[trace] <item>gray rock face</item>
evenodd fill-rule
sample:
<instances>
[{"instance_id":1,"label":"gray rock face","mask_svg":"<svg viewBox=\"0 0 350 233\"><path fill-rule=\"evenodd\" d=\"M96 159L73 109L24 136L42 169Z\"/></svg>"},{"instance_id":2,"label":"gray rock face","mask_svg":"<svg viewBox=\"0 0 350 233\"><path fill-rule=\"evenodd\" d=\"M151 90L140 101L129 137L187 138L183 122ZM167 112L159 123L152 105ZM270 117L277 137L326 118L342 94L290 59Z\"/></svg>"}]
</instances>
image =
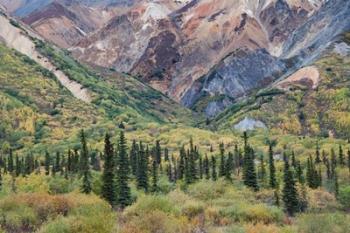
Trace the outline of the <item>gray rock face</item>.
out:
<instances>
[{"instance_id":1,"label":"gray rock face","mask_svg":"<svg viewBox=\"0 0 350 233\"><path fill-rule=\"evenodd\" d=\"M234 129L238 130L244 132L242 131L254 130L260 128L265 129L267 128L265 124L263 122L249 118L246 117L246 118L235 125L234 124Z\"/></svg>"},{"instance_id":2,"label":"gray rock face","mask_svg":"<svg viewBox=\"0 0 350 233\"><path fill-rule=\"evenodd\" d=\"M302 67L310 64L318 58L335 40L342 32L350 30L350 1L346 0L337 0L325 1L324 5L316 12L312 15L308 17L307 12L289 8L287 4L282 0L278 0L274 6L260 13L260 20L267 29L269 36L269 40L282 44L281 53L275 57L263 49L252 51L241 50L230 55L223 60L207 75L196 81L183 97L181 103L188 107L192 107L205 96L214 96L223 95L235 99L246 96L256 89L262 88L267 86L277 79L281 79L294 72ZM222 97L221 102L212 98L214 100L207 103L207 107L203 109L207 116L212 117L224 110L229 104L225 104Z\"/></svg>"},{"instance_id":3,"label":"gray rock face","mask_svg":"<svg viewBox=\"0 0 350 233\"><path fill-rule=\"evenodd\" d=\"M248 95L252 90L264 87L280 76L284 71L286 67L282 61L272 56L265 50L261 49L253 52L251 51L239 51L231 55L225 59L209 74L196 82L196 83L184 97L181 102L186 106L191 107L199 100L201 96L208 95L224 95L234 99ZM210 117L214 116L222 111L232 103L223 98L222 100L209 103L205 111L206 115ZM198 93L198 87L201 87L200 93Z\"/></svg>"}]
</instances>

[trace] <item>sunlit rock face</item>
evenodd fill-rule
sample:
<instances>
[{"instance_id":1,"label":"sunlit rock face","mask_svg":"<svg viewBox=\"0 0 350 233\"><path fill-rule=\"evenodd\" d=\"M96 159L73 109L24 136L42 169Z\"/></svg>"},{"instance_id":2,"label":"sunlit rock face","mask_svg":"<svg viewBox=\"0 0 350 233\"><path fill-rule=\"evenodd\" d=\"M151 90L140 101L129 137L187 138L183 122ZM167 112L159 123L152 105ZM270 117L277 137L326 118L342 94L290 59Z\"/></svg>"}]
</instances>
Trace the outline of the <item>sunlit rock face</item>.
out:
<instances>
[{"instance_id":1,"label":"sunlit rock face","mask_svg":"<svg viewBox=\"0 0 350 233\"><path fill-rule=\"evenodd\" d=\"M277 79L282 79L299 69L310 64L328 48L336 37L350 27L350 1L344 0L174 0L106 0L100 1L92 0L40 1L43 7L37 8L39 0L21 1L0 0L0 3L7 5L11 12L27 11L23 16L24 21L31 26L43 36L62 47L69 49L76 58L89 64L107 68L111 68L134 75L186 106L204 112L208 117L213 117L240 99L264 87L268 86ZM48 14L53 6L56 10L56 14Z\"/></svg>"}]
</instances>

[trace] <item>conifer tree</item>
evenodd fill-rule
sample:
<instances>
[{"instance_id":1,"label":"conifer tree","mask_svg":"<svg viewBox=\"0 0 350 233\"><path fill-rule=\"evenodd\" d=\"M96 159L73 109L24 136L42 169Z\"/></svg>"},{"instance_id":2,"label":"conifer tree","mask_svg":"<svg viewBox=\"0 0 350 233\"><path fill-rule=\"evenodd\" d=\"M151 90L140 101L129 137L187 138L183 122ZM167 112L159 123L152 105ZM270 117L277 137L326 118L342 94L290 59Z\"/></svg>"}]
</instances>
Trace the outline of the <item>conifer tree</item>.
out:
<instances>
[{"instance_id":1,"label":"conifer tree","mask_svg":"<svg viewBox=\"0 0 350 233\"><path fill-rule=\"evenodd\" d=\"M151 192L155 193L156 192L158 191L158 165L156 160L153 160L152 165L152 181Z\"/></svg>"},{"instance_id":2,"label":"conifer tree","mask_svg":"<svg viewBox=\"0 0 350 233\"><path fill-rule=\"evenodd\" d=\"M8 162L7 169L10 174L12 174L12 173L14 170L14 165L13 154L12 149L10 149L8 158Z\"/></svg>"},{"instance_id":3,"label":"conifer tree","mask_svg":"<svg viewBox=\"0 0 350 233\"><path fill-rule=\"evenodd\" d=\"M330 163L331 167L330 165L331 171L331 177L334 178L335 171L337 164L337 160L333 147L331 150L331 165Z\"/></svg>"},{"instance_id":4,"label":"conifer tree","mask_svg":"<svg viewBox=\"0 0 350 233\"><path fill-rule=\"evenodd\" d=\"M138 154L138 158L137 175L136 179L137 183L137 187L140 189L143 189L146 193L148 190L148 159L145 153L144 147L143 146L141 142L140 143Z\"/></svg>"},{"instance_id":5,"label":"conifer tree","mask_svg":"<svg viewBox=\"0 0 350 233\"><path fill-rule=\"evenodd\" d=\"M258 191L259 187L258 186L257 179L257 175L255 169L254 156L255 158L254 151L245 141L245 150L244 159L243 172L243 176L244 184L248 187L254 190L254 191Z\"/></svg>"},{"instance_id":6,"label":"conifer tree","mask_svg":"<svg viewBox=\"0 0 350 233\"><path fill-rule=\"evenodd\" d=\"M115 206L116 202L116 188L114 172L115 170L114 162L115 160L114 155L114 151L113 146L110 140L110 136L108 133L105 135L104 146L104 159L105 157L104 167L102 175L102 182L101 195L111 206Z\"/></svg>"},{"instance_id":7,"label":"conifer tree","mask_svg":"<svg viewBox=\"0 0 350 233\"><path fill-rule=\"evenodd\" d=\"M316 152L315 163L317 164L321 162L320 153L319 143L317 141L316 148Z\"/></svg>"},{"instance_id":8,"label":"conifer tree","mask_svg":"<svg viewBox=\"0 0 350 233\"><path fill-rule=\"evenodd\" d=\"M203 163L201 155L199 158L199 178L202 179L203 179Z\"/></svg>"},{"instance_id":9,"label":"conifer tree","mask_svg":"<svg viewBox=\"0 0 350 233\"><path fill-rule=\"evenodd\" d=\"M171 182L175 181L173 179L173 175L171 163L169 162L168 162L166 170L168 178L169 181Z\"/></svg>"},{"instance_id":10,"label":"conifer tree","mask_svg":"<svg viewBox=\"0 0 350 233\"><path fill-rule=\"evenodd\" d=\"M334 189L335 195L338 199L339 193L339 189L338 176L336 171L334 174Z\"/></svg>"},{"instance_id":11,"label":"conifer tree","mask_svg":"<svg viewBox=\"0 0 350 233\"><path fill-rule=\"evenodd\" d=\"M21 174L22 169L22 165L20 160L17 154L15 157L16 164L16 168L15 171L16 169L15 173L17 177L18 176Z\"/></svg>"},{"instance_id":12,"label":"conifer tree","mask_svg":"<svg viewBox=\"0 0 350 233\"><path fill-rule=\"evenodd\" d=\"M216 164L216 160L215 156L213 156L211 157L212 163L212 180L215 181L217 180Z\"/></svg>"},{"instance_id":13,"label":"conifer tree","mask_svg":"<svg viewBox=\"0 0 350 233\"><path fill-rule=\"evenodd\" d=\"M315 165L311 156L308 158L307 165L307 169L306 174L308 186L313 189L315 189L319 187L320 183L320 178L318 173L315 167Z\"/></svg>"},{"instance_id":14,"label":"conifer tree","mask_svg":"<svg viewBox=\"0 0 350 233\"><path fill-rule=\"evenodd\" d=\"M161 164L161 150L160 141L158 140L156 141L155 152L155 158L156 162L158 165Z\"/></svg>"},{"instance_id":15,"label":"conifer tree","mask_svg":"<svg viewBox=\"0 0 350 233\"><path fill-rule=\"evenodd\" d=\"M50 173L50 168L51 160L50 155L47 150L45 153L45 175L49 175Z\"/></svg>"},{"instance_id":16,"label":"conifer tree","mask_svg":"<svg viewBox=\"0 0 350 233\"><path fill-rule=\"evenodd\" d=\"M289 163L287 158L285 161L284 170L284 179L283 196L283 200L286 211L290 216L294 216L294 215L298 210L299 212L299 200L298 195L295 184L293 173L289 167Z\"/></svg>"},{"instance_id":17,"label":"conifer tree","mask_svg":"<svg viewBox=\"0 0 350 233\"><path fill-rule=\"evenodd\" d=\"M349 172L350 174L350 149L348 149L347 154L347 164Z\"/></svg>"},{"instance_id":18,"label":"conifer tree","mask_svg":"<svg viewBox=\"0 0 350 233\"><path fill-rule=\"evenodd\" d=\"M196 151L195 151L192 146L191 148L188 152L188 168L189 182L192 183L198 178L197 175L196 160L195 162L196 156Z\"/></svg>"},{"instance_id":19,"label":"conifer tree","mask_svg":"<svg viewBox=\"0 0 350 233\"><path fill-rule=\"evenodd\" d=\"M209 170L210 172L209 165L209 160L207 155L205 155L205 157L203 165L203 169L205 174L205 177L208 181L210 178L210 174Z\"/></svg>"},{"instance_id":20,"label":"conifer tree","mask_svg":"<svg viewBox=\"0 0 350 233\"><path fill-rule=\"evenodd\" d=\"M56 173L60 171L61 160L60 159L60 153L58 152L56 152L56 157L54 167L54 173Z\"/></svg>"},{"instance_id":21,"label":"conifer tree","mask_svg":"<svg viewBox=\"0 0 350 233\"><path fill-rule=\"evenodd\" d=\"M231 176L233 171L234 165L234 160L233 155L230 151L228 154L228 157L226 161L225 168L225 177L227 180L231 180L232 179Z\"/></svg>"},{"instance_id":22,"label":"conifer tree","mask_svg":"<svg viewBox=\"0 0 350 233\"><path fill-rule=\"evenodd\" d=\"M123 209L124 208L128 205L131 204L131 196L130 189L128 185L129 173L129 166L127 153L127 149L125 136L123 131L120 132L120 133L118 150L119 148L118 155L118 159L117 180L117 188L118 186L117 195L117 202L119 207Z\"/></svg>"},{"instance_id":23,"label":"conifer tree","mask_svg":"<svg viewBox=\"0 0 350 233\"><path fill-rule=\"evenodd\" d=\"M135 140L133 140L130 152L130 160L131 172L135 177L137 174L137 169L138 151L139 149L137 144Z\"/></svg>"},{"instance_id":24,"label":"conifer tree","mask_svg":"<svg viewBox=\"0 0 350 233\"><path fill-rule=\"evenodd\" d=\"M270 144L269 147L269 183L271 188L275 189L277 186L276 174L276 170L274 162L273 151L272 144Z\"/></svg>"},{"instance_id":25,"label":"conifer tree","mask_svg":"<svg viewBox=\"0 0 350 233\"><path fill-rule=\"evenodd\" d=\"M179 179L183 179L185 174L185 159L186 153L184 148L182 145L182 148L180 150L180 156L179 167L178 171L179 175Z\"/></svg>"},{"instance_id":26,"label":"conifer tree","mask_svg":"<svg viewBox=\"0 0 350 233\"><path fill-rule=\"evenodd\" d=\"M304 184L305 182L305 180L303 174L303 169L302 169L300 161L297 161L297 165L296 172L298 180L298 181L300 184Z\"/></svg>"},{"instance_id":27,"label":"conifer tree","mask_svg":"<svg viewBox=\"0 0 350 233\"><path fill-rule=\"evenodd\" d=\"M169 161L169 152L168 148L165 148L164 151L164 159L165 161Z\"/></svg>"},{"instance_id":28,"label":"conifer tree","mask_svg":"<svg viewBox=\"0 0 350 233\"><path fill-rule=\"evenodd\" d=\"M260 165L259 174L259 178L262 183L264 183L266 175L265 161L264 160L263 154L261 154L260 157Z\"/></svg>"},{"instance_id":29,"label":"conifer tree","mask_svg":"<svg viewBox=\"0 0 350 233\"><path fill-rule=\"evenodd\" d=\"M219 146L220 150L220 160L219 173L219 177L224 177L225 175L225 161L224 148L224 144L222 143L221 142Z\"/></svg>"},{"instance_id":30,"label":"conifer tree","mask_svg":"<svg viewBox=\"0 0 350 233\"><path fill-rule=\"evenodd\" d=\"M295 170L297 168L297 164L294 151L292 151L291 155L292 165L294 168Z\"/></svg>"},{"instance_id":31,"label":"conifer tree","mask_svg":"<svg viewBox=\"0 0 350 233\"><path fill-rule=\"evenodd\" d=\"M91 193L92 189L91 184L91 173L89 163L89 157L88 153L87 144L84 131L85 130L81 130L80 136L81 144L81 156L80 169L81 174L83 177L82 183L81 190L83 193L87 194Z\"/></svg>"},{"instance_id":32,"label":"conifer tree","mask_svg":"<svg viewBox=\"0 0 350 233\"><path fill-rule=\"evenodd\" d=\"M345 158L343 150L342 145L339 145L339 163L341 166L345 166L346 165L345 160Z\"/></svg>"}]
</instances>

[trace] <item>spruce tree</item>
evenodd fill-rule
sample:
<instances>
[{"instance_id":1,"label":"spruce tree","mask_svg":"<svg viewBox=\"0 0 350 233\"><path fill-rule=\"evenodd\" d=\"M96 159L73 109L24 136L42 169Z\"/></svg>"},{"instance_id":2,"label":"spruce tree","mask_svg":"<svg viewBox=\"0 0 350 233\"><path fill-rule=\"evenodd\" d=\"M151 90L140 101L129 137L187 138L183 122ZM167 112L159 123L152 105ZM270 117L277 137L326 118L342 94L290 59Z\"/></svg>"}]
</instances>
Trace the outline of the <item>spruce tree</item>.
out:
<instances>
[{"instance_id":1,"label":"spruce tree","mask_svg":"<svg viewBox=\"0 0 350 233\"><path fill-rule=\"evenodd\" d=\"M245 150L244 159L243 172L243 176L244 184L248 187L254 190L254 191L258 191L259 189L257 181L257 174L256 174L254 158L255 157L254 152L254 151L245 141Z\"/></svg>"},{"instance_id":2,"label":"spruce tree","mask_svg":"<svg viewBox=\"0 0 350 233\"><path fill-rule=\"evenodd\" d=\"M20 160L17 154L15 157L16 164L15 168L15 172L16 176L19 176L21 173L22 169L22 165Z\"/></svg>"},{"instance_id":3,"label":"spruce tree","mask_svg":"<svg viewBox=\"0 0 350 233\"><path fill-rule=\"evenodd\" d=\"M315 163L317 164L321 162L320 154L320 150L318 142L317 141L316 148L316 152Z\"/></svg>"},{"instance_id":4,"label":"spruce tree","mask_svg":"<svg viewBox=\"0 0 350 233\"><path fill-rule=\"evenodd\" d=\"M271 188L275 189L277 186L276 174L276 170L274 162L273 151L272 144L270 144L269 147L269 183Z\"/></svg>"},{"instance_id":5,"label":"spruce tree","mask_svg":"<svg viewBox=\"0 0 350 233\"><path fill-rule=\"evenodd\" d=\"M56 152L56 157L54 167L54 173L56 173L60 171L61 160L60 159L60 153L58 152Z\"/></svg>"},{"instance_id":6,"label":"spruce tree","mask_svg":"<svg viewBox=\"0 0 350 233\"><path fill-rule=\"evenodd\" d=\"M345 166L346 165L345 160L345 158L343 150L342 145L339 145L339 163L341 166Z\"/></svg>"},{"instance_id":7,"label":"spruce tree","mask_svg":"<svg viewBox=\"0 0 350 233\"><path fill-rule=\"evenodd\" d=\"M174 181L173 176L172 167L170 162L168 162L166 170L168 179L171 183L172 182Z\"/></svg>"},{"instance_id":8,"label":"spruce tree","mask_svg":"<svg viewBox=\"0 0 350 233\"><path fill-rule=\"evenodd\" d=\"M178 171L179 175L179 179L183 179L185 174L185 160L186 154L185 149L182 145L182 148L180 150L180 158Z\"/></svg>"},{"instance_id":9,"label":"spruce tree","mask_svg":"<svg viewBox=\"0 0 350 233\"><path fill-rule=\"evenodd\" d=\"M210 178L210 173L209 164L209 160L207 155L205 155L205 157L203 165L203 169L205 174L205 177L208 181Z\"/></svg>"},{"instance_id":10,"label":"spruce tree","mask_svg":"<svg viewBox=\"0 0 350 233\"><path fill-rule=\"evenodd\" d=\"M158 165L161 164L161 150L160 141L158 140L156 141L155 152L155 158L156 162Z\"/></svg>"},{"instance_id":11,"label":"spruce tree","mask_svg":"<svg viewBox=\"0 0 350 233\"><path fill-rule=\"evenodd\" d=\"M350 149L348 149L347 154L347 164L349 172L350 174Z\"/></svg>"},{"instance_id":12,"label":"spruce tree","mask_svg":"<svg viewBox=\"0 0 350 233\"><path fill-rule=\"evenodd\" d=\"M135 177L137 174L137 168L138 164L137 166L138 160L137 162L138 158L137 159L138 155L138 151L139 149L137 144L135 140L133 140L130 152L130 160L131 172Z\"/></svg>"},{"instance_id":13,"label":"spruce tree","mask_svg":"<svg viewBox=\"0 0 350 233\"><path fill-rule=\"evenodd\" d=\"M284 179L283 196L283 200L286 211L290 216L294 216L295 213L299 211L299 200L297 191L294 180L293 173L289 167L289 163L288 160L285 160L284 171Z\"/></svg>"},{"instance_id":14,"label":"spruce tree","mask_svg":"<svg viewBox=\"0 0 350 233\"><path fill-rule=\"evenodd\" d=\"M131 196L130 189L128 185L129 173L129 166L127 153L127 149L125 136L123 131L120 132L118 151L118 158L117 179L117 188L118 186L117 200L118 206L123 209L124 208L128 205L131 204Z\"/></svg>"},{"instance_id":15,"label":"spruce tree","mask_svg":"<svg viewBox=\"0 0 350 233\"><path fill-rule=\"evenodd\" d=\"M334 178L335 171L337 166L337 160L333 147L331 150L331 162L330 166L331 170L331 177Z\"/></svg>"},{"instance_id":16,"label":"spruce tree","mask_svg":"<svg viewBox=\"0 0 350 233\"><path fill-rule=\"evenodd\" d=\"M80 136L81 144L81 155L80 170L81 174L83 177L82 183L81 190L83 193L87 194L91 193L92 189L91 184L91 173L89 163L89 157L88 153L87 144L85 136L84 130L81 130Z\"/></svg>"},{"instance_id":17,"label":"spruce tree","mask_svg":"<svg viewBox=\"0 0 350 233\"><path fill-rule=\"evenodd\" d=\"M217 180L216 164L216 160L215 156L212 156L211 158L212 162L211 160L212 164L211 164L212 166L212 180L215 181Z\"/></svg>"},{"instance_id":18,"label":"spruce tree","mask_svg":"<svg viewBox=\"0 0 350 233\"><path fill-rule=\"evenodd\" d=\"M298 181L300 184L304 184L305 182L304 176L303 173L303 169L302 169L300 161L297 161L297 165L296 172L298 180Z\"/></svg>"},{"instance_id":19,"label":"spruce tree","mask_svg":"<svg viewBox=\"0 0 350 233\"><path fill-rule=\"evenodd\" d=\"M158 165L156 160L153 160L152 167L152 179L151 192L154 192L152 193L158 192Z\"/></svg>"},{"instance_id":20,"label":"spruce tree","mask_svg":"<svg viewBox=\"0 0 350 233\"><path fill-rule=\"evenodd\" d=\"M8 162L7 169L10 174L12 174L12 173L14 170L14 165L13 154L12 149L10 149L8 158Z\"/></svg>"},{"instance_id":21,"label":"spruce tree","mask_svg":"<svg viewBox=\"0 0 350 233\"><path fill-rule=\"evenodd\" d=\"M199 158L199 178L202 179L203 179L203 163L201 155Z\"/></svg>"},{"instance_id":22,"label":"spruce tree","mask_svg":"<svg viewBox=\"0 0 350 233\"><path fill-rule=\"evenodd\" d=\"M231 176L233 171L234 165L234 160L233 155L230 151L228 154L228 157L226 161L225 168L225 177L227 180L231 180L232 179Z\"/></svg>"},{"instance_id":23,"label":"spruce tree","mask_svg":"<svg viewBox=\"0 0 350 233\"><path fill-rule=\"evenodd\" d=\"M294 151L292 151L291 155L292 165L294 168L295 170L297 168L297 164Z\"/></svg>"},{"instance_id":24,"label":"spruce tree","mask_svg":"<svg viewBox=\"0 0 350 233\"><path fill-rule=\"evenodd\" d=\"M222 142L219 146L220 150L220 160L219 173L219 177L224 177L225 175L225 160L224 149L224 145Z\"/></svg>"},{"instance_id":25,"label":"spruce tree","mask_svg":"<svg viewBox=\"0 0 350 233\"><path fill-rule=\"evenodd\" d=\"M146 193L148 190L148 159L145 152L144 148L141 142L140 142L138 154L138 158L137 175L136 179L137 183L137 188L139 189L143 189Z\"/></svg>"},{"instance_id":26,"label":"spruce tree","mask_svg":"<svg viewBox=\"0 0 350 233\"><path fill-rule=\"evenodd\" d=\"M105 135L104 146L104 159L105 157L104 167L102 175L102 182L101 195L111 206L115 206L116 202L116 188L114 172L115 170L114 162L115 160L114 155L114 151L112 143L111 143L109 134L108 133Z\"/></svg>"},{"instance_id":27,"label":"spruce tree","mask_svg":"<svg viewBox=\"0 0 350 233\"><path fill-rule=\"evenodd\" d=\"M169 161L169 152L168 148L165 148L164 151L164 159L165 161Z\"/></svg>"},{"instance_id":28,"label":"spruce tree","mask_svg":"<svg viewBox=\"0 0 350 233\"><path fill-rule=\"evenodd\" d=\"M45 153L45 175L49 175L50 173L50 168L51 160L50 155L47 150Z\"/></svg>"}]
</instances>

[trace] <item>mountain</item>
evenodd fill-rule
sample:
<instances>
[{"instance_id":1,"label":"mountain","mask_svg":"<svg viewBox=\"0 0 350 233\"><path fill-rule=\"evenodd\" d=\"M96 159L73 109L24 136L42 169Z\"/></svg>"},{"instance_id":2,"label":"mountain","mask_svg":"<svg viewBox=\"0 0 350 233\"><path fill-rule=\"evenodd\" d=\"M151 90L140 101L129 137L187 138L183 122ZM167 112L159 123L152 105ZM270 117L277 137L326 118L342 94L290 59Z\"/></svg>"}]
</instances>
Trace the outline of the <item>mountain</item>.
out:
<instances>
[{"instance_id":1,"label":"mountain","mask_svg":"<svg viewBox=\"0 0 350 233\"><path fill-rule=\"evenodd\" d=\"M326 1L241 1L205 0L186 3L171 4L167 1L141 1L124 14L115 16L103 27L91 35L81 40L77 45L70 48L75 57L90 64L106 67L110 67L133 74L187 107L203 106L199 110L206 113L207 117L213 117L242 97L249 95L256 89L267 86L277 79L290 74L315 60L337 35L349 28L349 2L344 0Z\"/></svg>"},{"instance_id":2,"label":"mountain","mask_svg":"<svg viewBox=\"0 0 350 233\"><path fill-rule=\"evenodd\" d=\"M88 130L93 129L92 133L96 135L98 131L109 127L113 128L123 122L125 127L134 130L144 127L148 124L162 125L166 124L173 125L182 124L189 125L192 121L192 113L159 92L130 76L108 71L93 70L82 65L73 59L67 52L48 44L41 40L39 36L25 26L1 13L0 18L0 104L0 116L2 120L0 124L0 148L9 148L22 149L25 145L26 149L39 148L44 144L54 145L65 142L75 137L78 130L84 128Z\"/></svg>"}]
</instances>

